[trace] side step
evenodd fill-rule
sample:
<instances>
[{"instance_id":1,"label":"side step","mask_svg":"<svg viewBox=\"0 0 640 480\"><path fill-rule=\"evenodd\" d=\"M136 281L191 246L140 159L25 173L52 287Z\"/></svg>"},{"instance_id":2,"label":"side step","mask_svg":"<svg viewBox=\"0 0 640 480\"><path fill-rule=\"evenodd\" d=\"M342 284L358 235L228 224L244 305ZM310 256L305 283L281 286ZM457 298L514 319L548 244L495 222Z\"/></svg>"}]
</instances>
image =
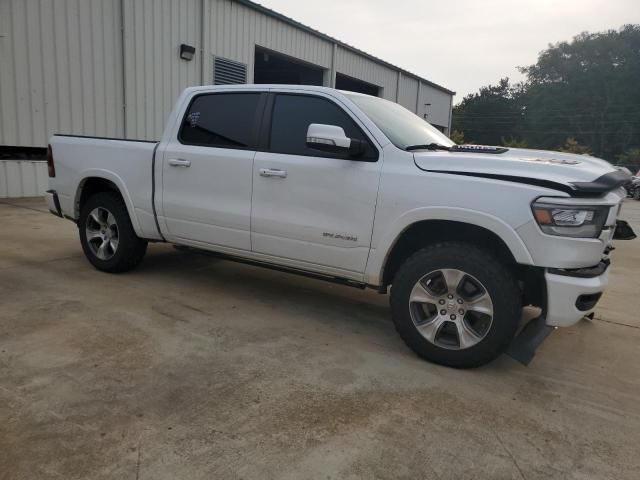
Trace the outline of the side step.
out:
<instances>
[{"instance_id":1,"label":"side step","mask_svg":"<svg viewBox=\"0 0 640 480\"><path fill-rule=\"evenodd\" d=\"M260 261L227 254L219 252L215 252L188 246L178 245L173 245L176 250L203 255L250 265L302 276L348 286L360 289L364 289L368 286L364 283L349 279L316 273L303 270Z\"/></svg>"},{"instance_id":2,"label":"side step","mask_svg":"<svg viewBox=\"0 0 640 480\"><path fill-rule=\"evenodd\" d=\"M508 348L505 353L515 360L526 366L530 363L535 355L535 351L543 342L556 328L546 324L546 319L544 315L540 315L527 323L517 334Z\"/></svg>"}]
</instances>

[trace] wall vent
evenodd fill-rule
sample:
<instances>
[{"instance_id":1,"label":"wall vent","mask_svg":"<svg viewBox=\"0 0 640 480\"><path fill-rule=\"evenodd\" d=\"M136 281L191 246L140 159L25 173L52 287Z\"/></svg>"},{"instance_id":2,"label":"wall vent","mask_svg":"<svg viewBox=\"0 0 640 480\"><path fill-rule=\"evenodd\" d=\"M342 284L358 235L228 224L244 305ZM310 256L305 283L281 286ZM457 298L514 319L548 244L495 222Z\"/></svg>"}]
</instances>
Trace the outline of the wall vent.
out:
<instances>
[{"instance_id":1,"label":"wall vent","mask_svg":"<svg viewBox=\"0 0 640 480\"><path fill-rule=\"evenodd\" d=\"M239 62L220 57L214 57L213 68L213 77L215 85L242 84L246 84L247 70L247 65Z\"/></svg>"}]
</instances>

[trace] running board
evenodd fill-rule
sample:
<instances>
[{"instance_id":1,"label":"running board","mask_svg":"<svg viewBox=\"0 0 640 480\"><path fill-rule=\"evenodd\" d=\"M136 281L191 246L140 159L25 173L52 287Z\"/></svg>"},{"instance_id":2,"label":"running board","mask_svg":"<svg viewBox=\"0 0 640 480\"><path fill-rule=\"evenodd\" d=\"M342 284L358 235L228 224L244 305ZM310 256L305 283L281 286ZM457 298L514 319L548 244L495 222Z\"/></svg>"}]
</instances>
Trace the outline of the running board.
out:
<instances>
[{"instance_id":1,"label":"running board","mask_svg":"<svg viewBox=\"0 0 640 480\"><path fill-rule=\"evenodd\" d=\"M303 270L260 261L232 255L219 252L215 252L188 246L180 245L173 245L176 250L198 254L245 264L298 275L361 289L365 289L368 285L364 283L349 279L316 273Z\"/></svg>"},{"instance_id":2,"label":"running board","mask_svg":"<svg viewBox=\"0 0 640 480\"><path fill-rule=\"evenodd\" d=\"M505 353L515 360L526 366L531 362L535 354L536 349L540 346L550 333L554 331L555 327L546 324L546 319L544 315L540 315L527 323L516 335Z\"/></svg>"}]
</instances>

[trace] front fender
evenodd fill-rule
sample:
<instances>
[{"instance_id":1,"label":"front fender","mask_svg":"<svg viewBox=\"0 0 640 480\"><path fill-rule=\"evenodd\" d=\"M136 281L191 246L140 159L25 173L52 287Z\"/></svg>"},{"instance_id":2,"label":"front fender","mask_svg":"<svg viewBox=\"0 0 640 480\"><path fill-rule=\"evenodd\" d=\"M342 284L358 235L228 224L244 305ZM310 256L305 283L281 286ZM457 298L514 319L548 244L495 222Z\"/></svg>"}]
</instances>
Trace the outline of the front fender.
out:
<instances>
[{"instance_id":1,"label":"front fender","mask_svg":"<svg viewBox=\"0 0 640 480\"><path fill-rule=\"evenodd\" d=\"M532 265L533 260L526 246L514 228L499 218L481 211L456 207L421 207L409 211L397 218L386 230L382 235L378 236L379 240L373 242L366 269L366 280L369 285L381 285L383 280L383 272L388 257L397 241L410 226L419 222L433 220L461 222L483 228L497 235L504 242L516 261L521 264Z\"/></svg>"}]
</instances>

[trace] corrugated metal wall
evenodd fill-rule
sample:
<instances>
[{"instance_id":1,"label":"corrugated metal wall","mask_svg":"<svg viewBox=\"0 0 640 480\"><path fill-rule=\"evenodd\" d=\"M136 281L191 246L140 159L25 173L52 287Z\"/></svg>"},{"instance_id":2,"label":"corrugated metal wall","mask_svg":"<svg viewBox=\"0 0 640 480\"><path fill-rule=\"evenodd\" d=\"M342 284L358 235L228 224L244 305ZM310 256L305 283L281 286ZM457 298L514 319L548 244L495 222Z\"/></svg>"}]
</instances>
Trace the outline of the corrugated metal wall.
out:
<instances>
[{"instance_id":1,"label":"corrugated metal wall","mask_svg":"<svg viewBox=\"0 0 640 480\"><path fill-rule=\"evenodd\" d=\"M451 120L452 96L427 84L423 83L420 90L420 96L417 114L422 117L426 114L426 120L432 123L449 129Z\"/></svg>"},{"instance_id":2,"label":"corrugated metal wall","mask_svg":"<svg viewBox=\"0 0 640 480\"><path fill-rule=\"evenodd\" d=\"M398 76L397 71L391 69L383 65L375 63L368 59L354 52L338 47L336 54L336 71L358 79L366 81L382 88L380 96L386 99L395 101Z\"/></svg>"},{"instance_id":3,"label":"corrugated metal wall","mask_svg":"<svg viewBox=\"0 0 640 480\"><path fill-rule=\"evenodd\" d=\"M209 52L213 55L217 55L246 64L248 80L254 78L254 58L256 45L314 64L327 69L331 67L333 44L277 19L267 16L251 8L231 0L213 0L210 4L210 27L208 32L209 42ZM210 73L206 80L211 81Z\"/></svg>"},{"instance_id":4,"label":"corrugated metal wall","mask_svg":"<svg viewBox=\"0 0 640 480\"><path fill-rule=\"evenodd\" d=\"M46 146L49 136L55 132L108 136L123 136L123 96L119 0L1 0L0 5L0 110L0 145L29 146Z\"/></svg>"},{"instance_id":5,"label":"corrugated metal wall","mask_svg":"<svg viewBox=\"0 0 640 480\"><path fill-rule=\"evenodd\" d=\"M159 139L178 93L186 86L212 83L212 57L216 55L247 64L247 81L253 81L255 47L260 46L316 65L326 70L325 84L330 85L332 64L337 72L380 86L383 98L397 101L422 115L428 102L428 119L439 125L448 126L451 96L422 82L418 99L418 80L405 74L399 76L397 70L339 45L332 41L233 0L0 0L0 145L46 147L48 137L54 132L149 139ZM179 59L180 43L196 46L196 56L191 62Z\"/></svg>"},{"instance_id":6,"label":"corrugated metal wall","mask_svg":"<svg viewBox=\"0 0 640 480\"><path fill-rule=\"evenodd\" d=\"M39 196L43 195L47 187L48 172L46 162L42 161L18 160L0 160L0 198L15 197L24 197Z\"/></svg>"},{"instance_id":7,"label":"corrugated metal wall","mask_svg":"<svg viewBox=\"0 0 640 480\"><path fill-rule=\"evenodd\" d=\"M123 0L124 10L124 64L126 137L152 140L159 139L164 129L166 119L171 111L180 92L186 87L201 84L201 64L200 59L201 37L201 0ZM191 61L185 61L179 58L179 47L182 43L195 46L197 50L196 58Z\"/></svg>"}]
</instances>

